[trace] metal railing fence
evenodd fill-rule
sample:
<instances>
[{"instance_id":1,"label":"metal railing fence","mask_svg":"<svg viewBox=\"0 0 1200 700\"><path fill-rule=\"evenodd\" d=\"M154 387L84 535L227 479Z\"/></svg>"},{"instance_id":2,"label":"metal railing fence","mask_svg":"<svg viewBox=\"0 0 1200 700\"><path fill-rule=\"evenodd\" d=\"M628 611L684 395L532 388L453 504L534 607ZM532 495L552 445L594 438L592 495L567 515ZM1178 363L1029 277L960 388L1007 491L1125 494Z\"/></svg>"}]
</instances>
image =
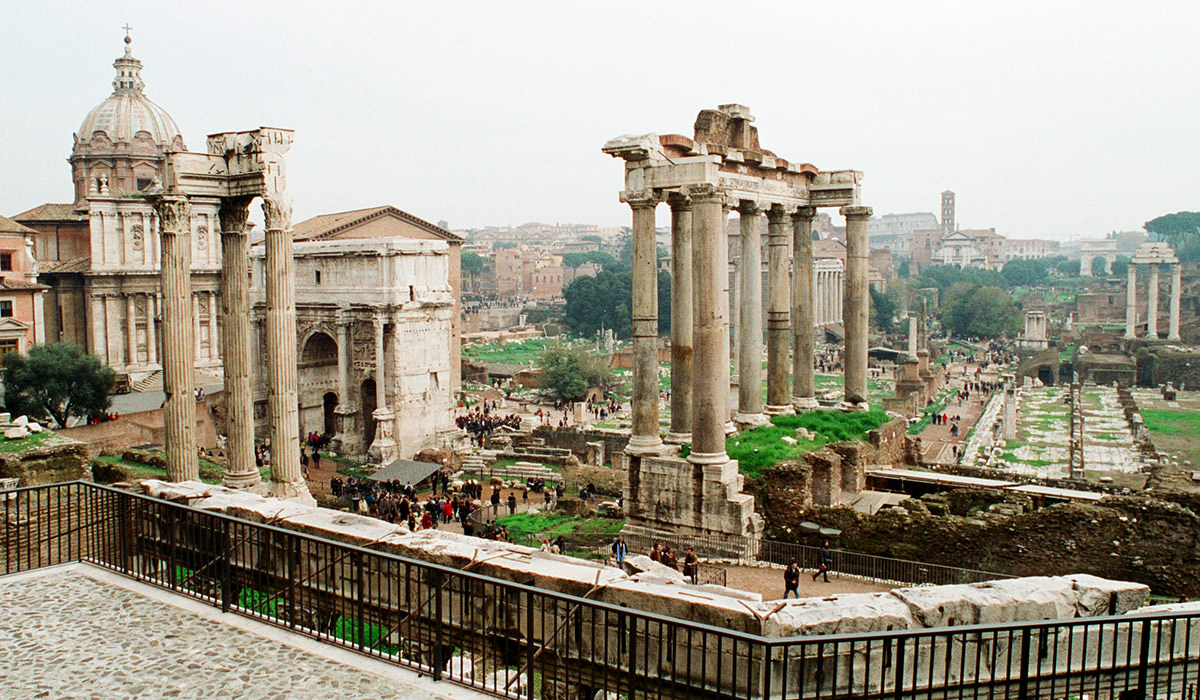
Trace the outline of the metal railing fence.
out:
<instances>
[{"instance_id":1,"label":"metal railing fence","mask_svg":"<svg viewBox=\"0 0 1200 700\"><path fill-rule=\"evenodd\" d=\"M1200 678L1200 614L1169 613L788 638L780 639L731 630L534 587L222 515L98 485L76 482L0 492L3 519L3 572L12 573L73 561L87 562L206 603L332 644L500 697L552 700L597 697L642 700L665 698L823 699L828 698L1195 698Z\"/></svg>"}]
</instances>

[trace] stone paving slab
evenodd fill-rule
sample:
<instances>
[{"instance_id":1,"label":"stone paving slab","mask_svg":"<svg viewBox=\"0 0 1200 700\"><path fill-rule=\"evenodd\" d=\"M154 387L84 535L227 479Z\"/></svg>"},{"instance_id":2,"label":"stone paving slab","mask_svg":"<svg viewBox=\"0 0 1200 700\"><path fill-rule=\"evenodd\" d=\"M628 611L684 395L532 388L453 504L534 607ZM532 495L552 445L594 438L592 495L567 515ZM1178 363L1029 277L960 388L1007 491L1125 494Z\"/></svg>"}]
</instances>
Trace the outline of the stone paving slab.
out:
<instances>
[{"instance_id":1,"label":"stone paving slab","mask_svg":"<svg viewBox=\"0 0 1200 700\"><path fill-rule=\"evenodd\" d=\"M0 644L4 661L0 666L0 696L10 700L29 698L132 698L345 699L485 698L483 694L417 677L415 673L211 608L185 598L138 584L86 566L73 566L0 578ZM257 628L269 637L247 630ZM147 589L147 595L129 589Z\"/></svg>"}]
</instances>

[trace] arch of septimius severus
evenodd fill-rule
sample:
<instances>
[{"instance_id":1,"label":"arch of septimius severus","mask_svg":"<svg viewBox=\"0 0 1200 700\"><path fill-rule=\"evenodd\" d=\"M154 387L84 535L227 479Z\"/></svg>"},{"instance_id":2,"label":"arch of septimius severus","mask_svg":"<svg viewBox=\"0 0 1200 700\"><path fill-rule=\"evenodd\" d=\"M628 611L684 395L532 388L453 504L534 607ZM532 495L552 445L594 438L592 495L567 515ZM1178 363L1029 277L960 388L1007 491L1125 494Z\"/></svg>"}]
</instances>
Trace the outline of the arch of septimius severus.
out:
<instances>
[{"instance_id":1,"label":"arch of septimius severus","mask_svg":"<svg viewBox=\"0 0 1200 700\"><path fill-rule=\"evenodd\" d=\"M844 396L846 408L867 407L868 225L871 209L859 204L859 171L822 171L809 164L791 163L762 148L748 108L725 104L718 109L699 112L692 137L650 134L614 138L602 150L625 161L625 187L620 196L633 210L633 416L631 436L625 454L627 528L648 533L691 531L751 535L761 530L761 519L754 511L753 496L741 493L742 478L724 449L729 413L730 370L728 250L724 222L730 210L740 214L742 269L754 272L740 275L739 422L755 423L765 414L815 409L812 223L818 207L838 206L846 219L846 260L842 320L845 329ZM675 455L660 437L657 378L657 300L654 208L663 201L670 207L673 265L671 407L670 443L691 440L692 450L685 460ZM758 259L762 236L758 221L767 214L767 401L761 396L762 288ZM788 273L789 249L793 263L790 281ZM795 377L789 397L788 375Z\"/></svg>"},{"instance_id":2,"label":"arch of septimius severus","mask_svg":"<svg viewBox=\"0 0 1200 700\"><path fill-rule=\"evenodd\" d=\"M260 482L254 454L252 334L250 324L248 213L253 200L260 198L265 222L266 344L270 423L271 477L266 491L273 496L312 501L300 470L298 431L296 333L290 200L287 194L284 155L291 146L293 131L261 127L255 131L223 133L208 137L208 153L167 153L161 185L147 190L161 226L161 274L163 328L164 420L168 481L198 479L194 386L194 327L190 300L191 210L193 202L217 207L222 247L220 300L222 323L221 334L229 443L225 484L238 488L253 488Z\"/></svg>"}]
</instances>

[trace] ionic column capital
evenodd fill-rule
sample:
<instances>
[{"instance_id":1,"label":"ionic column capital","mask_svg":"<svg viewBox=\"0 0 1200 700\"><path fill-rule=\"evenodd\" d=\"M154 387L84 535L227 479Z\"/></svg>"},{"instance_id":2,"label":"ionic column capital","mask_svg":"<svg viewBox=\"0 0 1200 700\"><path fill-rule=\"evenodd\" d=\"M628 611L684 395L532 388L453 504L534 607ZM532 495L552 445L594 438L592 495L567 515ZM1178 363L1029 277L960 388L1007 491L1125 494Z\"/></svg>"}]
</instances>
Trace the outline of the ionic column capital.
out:
<instances>
[{"instance_id":1,"label":"ionic column capital","mask_svg":"<svg viewBox=\"0 0 1200 700\"><path fill-rule=\"evenodd\" d=\"M667 202L670 208L673 212L680 211L691 211L693 207L693 203L691 198L685 194L678 192L673 192L668 195Z\"/></svg>"},{"instance_id":2,"label":"ionic column capital","mask_svg":"<svg viewBox=\"0 0 1200 700\"><path fill-rule=\"evenodd\" d=\"M621 201L629 205L634 209L654 209L660 201L654 194L653 190L628 190L622 192L620 196Z\"/></svg>"},{"instance_id":3,"label":"ionic column capital","mask_svg":"<svg viewBox=\"0 0 1200 700\"><path fill-rule=\"evenodd\" d=\"M784 224L789 219L789 212L783 205L775 204L766 209L769 224L778 225Z\"/></svg>"},{"instance_id":4,"label":"ionic column capital","mask_svg":"<svg viewBox=\"0 0 1200 700\"><path fill-rule=\"evenodd\" d=\"M766 208L756 201L750 200L740 200L737 206L737 210L741 216L756 216L765 212Z\"/></svg>"},{"instance_id":5,"label":"ionic column capital","mask_svg":"<svg viewBox=\"0 0 1200 700\"><path fill-rule=\"evenodd\" d=\"M695 202L711 202L716 201L725 206L727 199L724 190L715 185L708 183L699 184L688 185L683 188L683 192Z\"/></svg>"},{"instance_id":6,"label":"ionic column capital","mask_svg":"<svg viewBox=\"0 0 1200 700\"><path fill-rule=\"evenodd\" d=\"M817 215L817 207L813 206L801 206L791 213L793 219L801 220L805 219L812 220Z\"/></svg>"},{"instance_id":7,"label":"ionic column capital","mask_svg":"<svg viewBox=\"0 0 1200 700\"><path fill-rule=\"evenodd\" d=\"M846 219L866 219L872 216L873 212L872 208L868 206L858 205L841 206L840 212Z\"/></svg>"}]
</instances>

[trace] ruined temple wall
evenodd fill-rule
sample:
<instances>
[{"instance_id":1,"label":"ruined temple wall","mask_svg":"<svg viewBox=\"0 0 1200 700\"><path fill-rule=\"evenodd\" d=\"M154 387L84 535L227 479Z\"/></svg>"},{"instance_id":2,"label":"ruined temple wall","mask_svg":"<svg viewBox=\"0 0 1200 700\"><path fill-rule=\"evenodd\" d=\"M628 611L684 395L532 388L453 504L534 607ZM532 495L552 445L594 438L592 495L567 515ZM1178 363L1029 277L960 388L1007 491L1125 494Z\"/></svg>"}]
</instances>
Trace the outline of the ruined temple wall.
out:
<instances>
[{"instance_id":1,"label":"ruined temple wall","mask_svg":"<svg viewBox=\"0 0 1200 700\"><path fill-rule=\"evenodd\" d=\"M568 449L581 460L586 459L588 451L587 442L603 442L606 455L610 457L615 454L624 451L629 439L628 431L579 428L575 427L559 428L547 425L541 425L532 430L532 436L544 440L547 446Z\"/></svg>"}]
</instances>

